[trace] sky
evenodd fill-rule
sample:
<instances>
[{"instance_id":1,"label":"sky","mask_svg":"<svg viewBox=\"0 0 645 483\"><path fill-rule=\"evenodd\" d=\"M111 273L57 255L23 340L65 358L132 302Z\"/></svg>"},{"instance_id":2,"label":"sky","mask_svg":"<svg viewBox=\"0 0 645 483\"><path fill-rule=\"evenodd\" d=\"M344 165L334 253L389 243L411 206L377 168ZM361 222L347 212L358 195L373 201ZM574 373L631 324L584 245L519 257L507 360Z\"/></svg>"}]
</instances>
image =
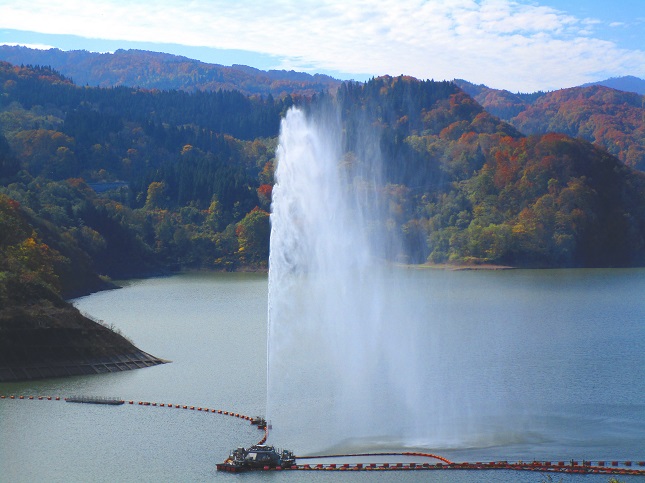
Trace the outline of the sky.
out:
<instances>
[{"instance_id":1,"label":"sky","mask_svg":"<svg viewBox=\"0 0 645 483\"><path fill-rule=\"evenodd\" d=\"M266 0L0 0L0 44L106 52L133 48L170 53L221 65L243 64L262 69L283 69L328 74L341 79L365 80L378 75L408 75L423 79L445 80L460 79L514 92L530 92L563 88L625 75L645 78L645 0Z\"/></svg>"}]
</instances>

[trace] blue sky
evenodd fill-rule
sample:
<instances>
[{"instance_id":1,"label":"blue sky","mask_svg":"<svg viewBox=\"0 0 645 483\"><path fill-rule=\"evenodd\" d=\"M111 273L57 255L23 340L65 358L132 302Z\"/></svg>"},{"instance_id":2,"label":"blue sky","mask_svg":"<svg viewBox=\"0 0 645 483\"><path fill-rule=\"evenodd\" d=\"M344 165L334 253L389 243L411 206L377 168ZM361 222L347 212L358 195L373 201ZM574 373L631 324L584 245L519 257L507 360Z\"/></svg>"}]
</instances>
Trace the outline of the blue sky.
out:
<instances>
[{"instance_id":1,"label":"blue sky","mask_svg":"<svg viewBox=\"0 0 645 483\"><path fill-rule=\"evenodd\" d=\"M133 48L173 53L208 62L229 65L237 63L264 69L284 69L329 74L339 78L364 80L372 76L405 74L420 78L437 80L461 78L493 87L525 92L563 88L616 76L631 75L645 78L645 0L299 0L127 0L0 0L0 44L17 44L66 50L79 49L102 52Z\"/></svg>"}]
</instances>

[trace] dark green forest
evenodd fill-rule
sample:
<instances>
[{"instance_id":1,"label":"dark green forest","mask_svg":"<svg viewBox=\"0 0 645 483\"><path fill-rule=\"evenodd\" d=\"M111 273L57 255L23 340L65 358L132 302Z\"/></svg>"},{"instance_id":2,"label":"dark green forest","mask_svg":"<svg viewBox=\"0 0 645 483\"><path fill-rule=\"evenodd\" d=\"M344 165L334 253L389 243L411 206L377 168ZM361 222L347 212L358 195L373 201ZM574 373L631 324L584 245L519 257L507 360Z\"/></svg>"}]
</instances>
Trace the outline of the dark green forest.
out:
<instances>
[{"instance_id":1,"label":"dark green forest","mask_svg":"<svg viewBox=\"0 0 645 483\"><path fill-rule=\"evenodd\" d=\"M340 109L346 151L345 162L366 162L375 155L383 159L380 185L373 187L387 214L382 226L403 242L390 254L392 261L419 264L500 264L531 267L612 267L641 266L645 261L645 175L588 141L553 132L526 135L488 112L453 82L420 81L409 77L379 77L365 83L345 82L334 92L320 92L314 95L248 96L234 90L201 91L157 90L123 87L100 88L77 85L49 67L18 66L0 62L0 300L4 304L20 303L19 293L76 295L106 287L110 279L146 275L184 269L253 270L268 268L269 216L279 121L293 104L313 111L331 103ZM369 126L373 149L365 149L365 126Z\"/></svg>"}]
</instances>

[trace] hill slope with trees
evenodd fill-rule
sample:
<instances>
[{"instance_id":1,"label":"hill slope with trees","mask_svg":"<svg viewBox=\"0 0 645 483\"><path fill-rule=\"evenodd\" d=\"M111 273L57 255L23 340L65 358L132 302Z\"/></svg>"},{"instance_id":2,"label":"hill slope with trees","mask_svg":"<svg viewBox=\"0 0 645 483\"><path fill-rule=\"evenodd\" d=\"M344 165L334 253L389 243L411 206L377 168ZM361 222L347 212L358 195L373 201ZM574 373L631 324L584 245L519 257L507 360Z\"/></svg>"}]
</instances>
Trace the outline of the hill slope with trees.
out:
<instances>
[{"instance_id":1,"label":"hill slope with trees","mask_svg":"<svg viewBox=\"0 0 645 483\"><path fill-rule=\"evenodd\" d=\"M335 89L341 82L323 74L312 75L293 71L275 70L265 71L242 65L226 66L206 63L180 56L162 53L139 50L118 50L113 53L97 53L80 50L72 51L62 51L58 49L41 50L18 46L6 46L0 46L0 59L15 65L32 65L49 66L70 78L78 85L88 85L94 87L138 87L144 89L199 91L235 90L245 95L256 95L282 97L290 94L311 96L315 93Z\"/></svg>"},{"instance_id":2,"label":"hill slope with trees","mask_svg":"<svg viewBox=\"0 0 645 483\"><path fill-rule=\"evenodd\" d=\"M4 382L47 377L112 372L156 365L165 362L142 351L119 333L82 315L70 304L60 297L62 287L81 290L109 288L110 284L98 278L91 268L91 262L83 251L69 245L58 230L6 195L0 194L0 382Z\"/></svg>"},{"instance_id":3,"label":"hill slope with trees","mask_svg":"<svg viewBox=\"0 0 645 483\"><path fill-rule=\"evenodd\" d=\"M593 85L560 90L548 93L540 92L529 94L514 94L507 91L491 89L485 86L476 86L460 79L457 84L476 99L488 111L507 121L525 134L543 134L549 132L557 132L580 138L602 147L625 163L645 172L645 96L632 92L626 92L599 85Z\"/></svg>"},{"instance_id":4,"label":"hill slope with trees","mask_svg":"<svg viewBox=\"0 0 645 483\"><path fill-rule=\"evenodd\" d=\"M338 92L348 108L374 113L371 121L381 128L381 148L385 158L385 170L390 191L391 225L398 226L406 243L405 255L413 262L487 262L524 266L577 267L642 265L644 261L645 217L645 175L625 165L605 151L585 141L554 133L526 136L487 112L454 84L426 82L401 77L375 79L363 85L348 84Z\"/></svg>"}]
</instances>

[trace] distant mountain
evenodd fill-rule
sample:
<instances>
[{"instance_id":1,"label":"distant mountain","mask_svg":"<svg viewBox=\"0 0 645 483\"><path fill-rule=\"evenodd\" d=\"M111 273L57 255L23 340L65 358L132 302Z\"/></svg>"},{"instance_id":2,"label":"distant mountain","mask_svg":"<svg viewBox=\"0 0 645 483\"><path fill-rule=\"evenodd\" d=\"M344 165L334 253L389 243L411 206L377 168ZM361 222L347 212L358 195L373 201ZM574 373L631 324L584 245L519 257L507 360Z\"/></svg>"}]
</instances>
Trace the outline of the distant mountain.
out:
<instances>
[{"instance_id":1,"label":"distant mountain","mask_svg":"<svg viewBox=\"0 0 645 483\"><path fill-rule=\"evenodd\" d=\"M525 134L543 134L549 132L557 132L584 139L604 148L629 166L645 171L645 98L638 94L599 85L584 87L577 87L550 92L538 92L530 94L514 94L508 91L492 89L482 85L475 85L463 80L454 80L456 84L481 104L486 110L511 124Z\"/></svg>"},{"instance_id":2,"label":"distant mountain","mask_svg":"<svg viewBox=\"0 0 645 483\"><path fill-rule=\"evenodd\" d=\"M509 122L525 134L543 134L547 132L558 132L586 140L603 147L626 164L645 172L645 119L644 98L637 94L613 89L598 85L593 86L565 89L548 93L539 98Z\"/></svg>"},{"instance_id":3,"label":"distant mountain","mask_svg":"<svg viewBox=\"0 0 645 483\"><path fill-rule=\"evenodd\" d=\"M482 84L476 85L461 79L455 79L453 82L483 106L487 111L501 119L508 121L527 108L530 102L520 94L514 94L509 91L490 88Z\"/></svg>"},{"instance_id":4,"label":"distant mountain","mask_svg":"<svg viewBox=\"0 0 645 483\"><path fill-rule=\"evenodd\" d=\"M237 90L246 95L271 95L275 97L282 97L289 94L310 96L318 92L336 88L342 82L326 75L317 74L313 75L291 71L277 70L265 71L242 65L225 66L206 63L180 56L162 53L139 50L118 50L113 53L94 53L83 50L63 51L57 49L41 50L18 46L1 45L0 50L0 59L16 65L32 65L49 66L66 76L72 78L76 84L103 87L126 86L147 89L197 91Z\"/></svg>"},{"instance_id":5,"label":"distant mountain","mask_svg":"<svg viewBox=\"0 0 645 483\"><path fill-rule=\"evenodd\" d=\"M595 85L599 85L628 92L633 92L641 95L645 95L645 80L639 78L634 76L625 76L621 77L610 78L605 80L592 83L583 84L581 87L586 87Z\"/></svg>"}]
</instances>

